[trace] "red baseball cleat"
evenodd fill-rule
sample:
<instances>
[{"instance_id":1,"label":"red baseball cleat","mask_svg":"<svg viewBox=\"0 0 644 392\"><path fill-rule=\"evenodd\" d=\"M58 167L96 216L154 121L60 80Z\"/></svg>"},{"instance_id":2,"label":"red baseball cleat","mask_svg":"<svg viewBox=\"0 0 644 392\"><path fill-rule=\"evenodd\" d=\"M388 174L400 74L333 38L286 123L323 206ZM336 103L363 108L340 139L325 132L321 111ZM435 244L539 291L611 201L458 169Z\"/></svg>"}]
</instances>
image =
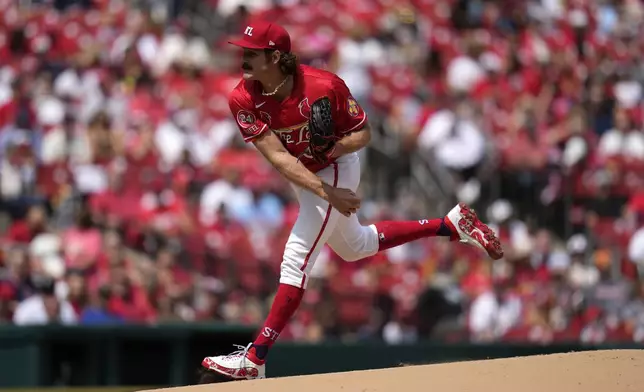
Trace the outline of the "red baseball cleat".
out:
<instances>
[{"instance_id":1,"label":"red baseball cleat","mask_svg":"<svg viewBox=\"0 0 644 392\"><path fill-rule=\"evenodd\" d=\"M475 212L470 207L463 203L460 203L447 214L446 218L457 231L460 238L460 242L475 246L485 251L492 259L497 260L503 257L503 249L496 235L487 225L480 221Z\"/></svg>"}]
</instances>

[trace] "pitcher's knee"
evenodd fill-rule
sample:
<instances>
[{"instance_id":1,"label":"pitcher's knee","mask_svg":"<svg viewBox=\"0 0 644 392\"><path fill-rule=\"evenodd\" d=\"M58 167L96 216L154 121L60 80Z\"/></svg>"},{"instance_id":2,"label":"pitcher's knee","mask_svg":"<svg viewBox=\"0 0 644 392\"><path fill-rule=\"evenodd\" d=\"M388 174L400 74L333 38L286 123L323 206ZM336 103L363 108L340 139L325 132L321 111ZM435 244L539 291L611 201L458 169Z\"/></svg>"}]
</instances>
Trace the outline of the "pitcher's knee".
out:
<instances>
[{"instance_id":1,"label":"pitcher's knee","mask_svg":"<svg viewBox=\"0 0 644 392\"><path fill-rule=\"evenodd\" d=\"M339 251L335 251L344 261L349 262L353 262L358 261L367 257L373 256L377 251L377 249L375 250L363 247L358 249L346 249Z\"/></svg>"},{"instance_id":2,"label":"pitcher's knee","mask_svg":"<svg viewBox=\"0 0 644 392\"><path fill-rule=\"evenodd\" d=\"M354 262L376 254L378 251L378 237L374 227L370 226L362 226L360 232L360 234L356 236L350 241L345 240L344 244L333 248L336 253L344 260L348 262Z\"/></svg>"},{"instance_id":3,"label":"pitcher's knee","mask_svg":"<svg viewBox=\"0 0 644 392\"><path fill-rule=\"evenodd\" d=\"M280 267L280 283L287 284L298 287L303 287L305 279L305 262L304 257L300 258L295 255L289 255L285 253L283 260Z\"/></svg>"},{"instance_id":4,"label":"pitcher's knee","mask_svg":"<svg viewBox=\"0 0 644 392\"><path fill-rule=\"evenodd\" d=\"M370 255L365 255L361 253L347 252L342 252L342 254L336 252L344 261L349 262L354 262L362 259L369 256Z\"/></svg>"}]
</instances>

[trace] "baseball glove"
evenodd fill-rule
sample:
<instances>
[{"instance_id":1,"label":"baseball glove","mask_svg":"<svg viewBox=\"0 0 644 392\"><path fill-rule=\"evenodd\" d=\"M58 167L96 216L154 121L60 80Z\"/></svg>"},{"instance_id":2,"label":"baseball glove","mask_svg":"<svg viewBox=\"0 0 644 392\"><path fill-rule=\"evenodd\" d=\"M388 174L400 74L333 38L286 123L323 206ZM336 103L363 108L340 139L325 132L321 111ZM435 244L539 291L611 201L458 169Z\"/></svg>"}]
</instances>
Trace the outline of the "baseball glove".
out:
<instances>
[{"instance_id":1,"label":"baseball glove","mask_svg":"<svg viewBox=\"0 0 644 392\"><path fill-rule=\"evenodd\" d=\"M309 125L310 137L308 151L313 158L319 163L323 163L327 162L335 147L334 124L332 114L331 103L326 96L315 101L311 106L311 112L309 120Z\"/></svg>"}]
</instances>

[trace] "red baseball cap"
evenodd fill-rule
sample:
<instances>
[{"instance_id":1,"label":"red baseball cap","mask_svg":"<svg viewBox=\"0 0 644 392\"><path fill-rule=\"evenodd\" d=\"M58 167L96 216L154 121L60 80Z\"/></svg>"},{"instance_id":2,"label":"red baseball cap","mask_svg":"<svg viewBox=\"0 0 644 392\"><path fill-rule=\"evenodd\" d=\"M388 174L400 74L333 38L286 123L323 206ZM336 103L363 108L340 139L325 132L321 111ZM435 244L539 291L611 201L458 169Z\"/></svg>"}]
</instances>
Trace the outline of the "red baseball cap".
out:
<instances>
[{"instance_id":1,"label":"red baseball cap","mask_svg":"<svg viewBox=\"0 0 644 392\"><path fill-rule=\"evenodd\" d=\"M254 49L275 49L285 53L291 51L291 40L289 34L283 27L276 24L260 21L249 23L244 29L240 39L229 41L229 43L243 48Z\"/></svg>"}]
</instances>

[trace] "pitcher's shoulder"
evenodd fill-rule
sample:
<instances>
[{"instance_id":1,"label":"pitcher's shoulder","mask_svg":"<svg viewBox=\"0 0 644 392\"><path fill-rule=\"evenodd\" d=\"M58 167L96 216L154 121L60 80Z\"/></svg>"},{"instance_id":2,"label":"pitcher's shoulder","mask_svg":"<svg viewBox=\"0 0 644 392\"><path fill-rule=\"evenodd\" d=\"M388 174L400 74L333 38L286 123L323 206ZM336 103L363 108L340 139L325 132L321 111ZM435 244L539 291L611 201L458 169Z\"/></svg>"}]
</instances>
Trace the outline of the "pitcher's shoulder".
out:
<instances>
[{"instance_id":1,"label":"pitcher's shoulder","mask_svg":"<svg viewBox=\"0 0 644 392\"><path fill-rule=\"evenodd\" d=\"M250 81L242 79L239 82L232 90L229 94L229 101L238 101L252 103L254 100L254 92L256 88L254 81Z\"/></svg>"},{"instance_id":2,"label":"pitcher's shoulder","mask_svg":"<svg viewBox=\"0 0 644 392\"><path fill-rule=\"evenodd\" d=\"M334 90L340 86L346 86L344 80L334 73L329 71L313 67L302 65L301 70L305 83L314 85L317 87L321 87L327 89Z\"/></svg>"}]
</instances>

